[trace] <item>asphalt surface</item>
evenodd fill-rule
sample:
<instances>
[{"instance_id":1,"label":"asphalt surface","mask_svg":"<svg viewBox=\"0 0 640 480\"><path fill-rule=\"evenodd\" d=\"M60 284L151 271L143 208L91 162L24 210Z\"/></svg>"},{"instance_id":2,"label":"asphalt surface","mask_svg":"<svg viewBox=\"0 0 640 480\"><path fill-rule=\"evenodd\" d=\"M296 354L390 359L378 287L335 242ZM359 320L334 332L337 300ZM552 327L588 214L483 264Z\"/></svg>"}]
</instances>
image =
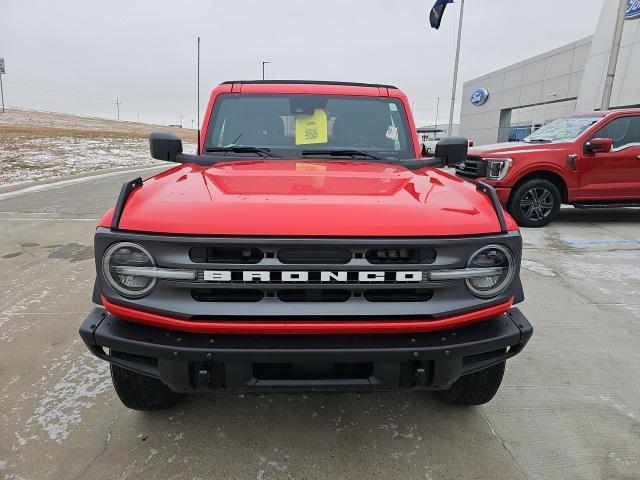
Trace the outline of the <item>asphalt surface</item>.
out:
<instances>
[{"instance_id":1,"label":"asphalt surface","mask_svg":"<svg viewBox=\"0 0 640 480\"><path fill-rule=\"evenodd\" d=\"M478 408L453 408L440 405L430 394L414 392L371 394L231 395L191 396L170 412L138 413L124 408L112 391L107 365L88 354L76 331L89 308L94 273L92 235L96 219L115 199L122 182L131 178L132 173L120 173L19 194L0 195L0 479L57 479L174 478L179 479L268 478L585 479L640 479L640 223L639 210L580 211L564 208L558 221L545 229L524 231L525 245L523 279L527 299L521 308L537 330L525 351L509 362L502 388L492 403Z\"/></svg>"}]
</instances>

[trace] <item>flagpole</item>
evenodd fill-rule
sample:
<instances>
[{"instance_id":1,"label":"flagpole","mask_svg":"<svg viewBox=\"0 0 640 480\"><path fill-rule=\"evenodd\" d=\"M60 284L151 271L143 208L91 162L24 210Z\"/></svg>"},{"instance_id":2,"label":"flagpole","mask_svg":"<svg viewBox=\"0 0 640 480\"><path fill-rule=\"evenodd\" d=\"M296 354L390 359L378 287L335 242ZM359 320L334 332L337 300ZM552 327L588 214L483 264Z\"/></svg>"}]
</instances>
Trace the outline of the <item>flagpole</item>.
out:
<instances>
[{"instance_id":1,"label":"flagpole","mask_svg":"<svg viewBox=\"0 0 640 480\"><path fill-rule=\"evenodd\" d=\"M448 132L448 136L452 136L453 122L455 103L456 92L458 72L461 41L464 7L464 1L466 0L461 0L460 14L459 21L458 34L455 59L453 80L452 89L450 110L449 119Z\"/></svg>"}]
</instances>

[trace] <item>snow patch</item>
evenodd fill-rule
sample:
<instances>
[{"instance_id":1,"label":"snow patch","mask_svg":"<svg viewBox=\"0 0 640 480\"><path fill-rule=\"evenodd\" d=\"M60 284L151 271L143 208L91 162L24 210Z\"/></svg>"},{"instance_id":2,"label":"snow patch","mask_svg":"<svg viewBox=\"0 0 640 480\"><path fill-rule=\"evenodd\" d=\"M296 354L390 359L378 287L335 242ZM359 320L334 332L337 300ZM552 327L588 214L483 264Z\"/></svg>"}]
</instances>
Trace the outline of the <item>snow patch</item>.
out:
<instances>
[{"instance_id":1,"label":"snow patch","mask_svg":"<svg viewBox=\"0 0 640 480\"><path fill-rule=\"evenodd\" d=\"M111 384L108 363L99 360L87 352L77 356L67 353L58 359L54 359L49 366L45 367L48 371L42 382L33 385L33 391L38 392L44 392L44 396L40 398L33 413L25 422L26 431L21 434L16 433L19 446L25 446L29 439L37 438L38 429L44 431L50 439L55 441L59 444L69 436L73 427L81 423L83 411L93 406L95 399L109 388ZM51 388L42 388L47 377L55 377L59 372L63 372ZM26 397L38 394L25 394Z\"/></svg>"}]
</instances>

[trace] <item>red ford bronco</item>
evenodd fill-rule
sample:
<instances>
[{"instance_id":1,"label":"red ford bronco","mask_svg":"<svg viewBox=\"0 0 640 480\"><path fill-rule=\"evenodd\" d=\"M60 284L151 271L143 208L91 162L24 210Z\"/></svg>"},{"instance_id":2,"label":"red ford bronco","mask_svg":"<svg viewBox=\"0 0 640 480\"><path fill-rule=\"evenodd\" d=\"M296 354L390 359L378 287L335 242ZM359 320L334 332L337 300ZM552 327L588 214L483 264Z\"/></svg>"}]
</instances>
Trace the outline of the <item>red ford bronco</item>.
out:
<instances>
[{"instance_id":1,"label":"red ford bronco","mask_svg":"<svg viewBox=\"0 0 640 480\"><path fill-rule=\"evenodd\" d=\"M92 353L110 363L114 388L126 407L142 410L168 408L184 393L222 391L418 389L435 390L446 403L468 405L489 402L501 384L506 360L520 352L532 334L532 326L514 304L524 300L520 280L521 238L516 223L501 208L494 189L485 184L474 185L433 167L464 160L468 147L466 139L445 139L438 144L435 158L420 158L420 147L406 95L391 86L333 82L273 81L226 82L213 90L203 124L197 155L183 153L180 138L165 132L150 135L151 156L178 165L143 181L139 178L123 185L117 204L101 218L95 236L96 279L93 300L97 305L80 328L80 335Z\"/></svg>"},{"instance_id":2,"label":"red ford bronco","mask_svg":"<svg viewBox=\"0 0 640 480\"><path fill-rule=\"evenodd\" d=\"M506 143L470 148L467 159L456 167L456 175L474 182L481 181L495 187L500 200L519 225L527 227L541 227L555 219L562 203L581 208L608 207L640 207L640 108L606 112L595 112L558 119L544 126L518 143Z\"/></svg>"}]
</instances>

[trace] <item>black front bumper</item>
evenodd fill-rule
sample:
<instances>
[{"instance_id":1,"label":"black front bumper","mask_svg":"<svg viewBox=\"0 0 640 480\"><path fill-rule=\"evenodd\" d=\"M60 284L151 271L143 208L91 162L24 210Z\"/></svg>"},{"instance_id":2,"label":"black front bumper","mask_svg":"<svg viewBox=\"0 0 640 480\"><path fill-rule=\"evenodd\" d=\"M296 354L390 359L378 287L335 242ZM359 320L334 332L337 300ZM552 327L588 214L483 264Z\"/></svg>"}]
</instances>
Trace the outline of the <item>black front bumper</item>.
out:
<instances>
[{"instance_id":1,"label":"black front bumper","mask_svg":"<svg viewBox=\"0 0 640 480\"><path fill-rule=\"evenodd\" d=\"M461 376L492 366L519 353L532 335L533 328L518 308L514 308L505 314L490 320L453 330L414 334L370 335L219 335L181 333L123 321L106 313L103 308L94 308L80 328L80 335L93 354L113 364L159 379L176 392L267 390L356 390L418 388L435 390L447 388Z\"/></svg>"}]
</instances>

